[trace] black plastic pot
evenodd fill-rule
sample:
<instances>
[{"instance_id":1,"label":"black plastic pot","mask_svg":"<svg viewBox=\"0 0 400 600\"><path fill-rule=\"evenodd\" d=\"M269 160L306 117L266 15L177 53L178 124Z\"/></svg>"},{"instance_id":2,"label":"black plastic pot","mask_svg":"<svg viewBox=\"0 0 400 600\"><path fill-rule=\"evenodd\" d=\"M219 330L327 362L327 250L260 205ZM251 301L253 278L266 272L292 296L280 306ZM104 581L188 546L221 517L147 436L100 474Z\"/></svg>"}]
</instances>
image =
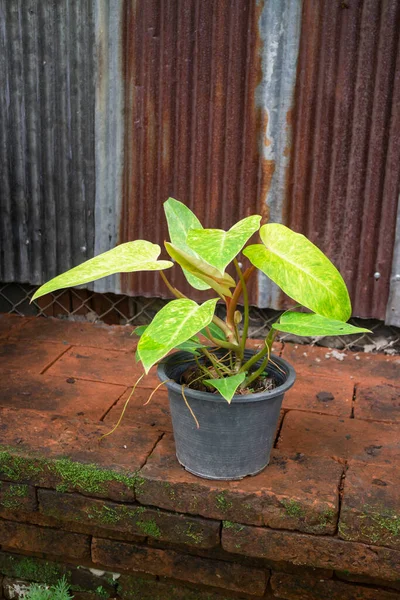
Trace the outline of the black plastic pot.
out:
<instances>
[{"instance_id":1,"label":"black plastic pot","mask_svg":"<svg viewBox=\"0 0 400 600\"><path fill-rule=\"evenodd\" d=\"M181 374L189 367L193 357L185 352L178 352L166 358L158 367L158 375L161 381L172 380L165 383L168 391L177 458L185 469L198 476L209 479L226 480L237 480L249 475L254 475L263 470L268 464L275 436L284 394L295 382L295 370L284 359L274 356L272 357L279 369L270 362L267 372L280 384L275 389L261 393L234 396L230 404L220 395L185 388L185 396L199 423L199 430L183 398L180 383ZM246 360L253 355L253 351L245 351Z\"/></svg>"}]
</instances>

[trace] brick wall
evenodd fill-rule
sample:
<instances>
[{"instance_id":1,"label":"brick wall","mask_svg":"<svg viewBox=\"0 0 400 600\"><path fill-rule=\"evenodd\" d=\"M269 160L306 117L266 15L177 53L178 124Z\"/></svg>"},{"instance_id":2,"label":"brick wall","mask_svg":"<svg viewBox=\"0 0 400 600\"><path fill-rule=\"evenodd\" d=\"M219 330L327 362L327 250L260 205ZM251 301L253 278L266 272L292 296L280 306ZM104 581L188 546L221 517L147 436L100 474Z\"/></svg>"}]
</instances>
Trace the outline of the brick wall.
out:
<instances>
[{"instance_id":1,"label":"brick wall","mask_svg":"<svg viewBox=\"0 0 400 600\"><path fill-rule=\"evenodd\" d=\"M400 512L398 462L400 455L400 425L398 415L398 357L374 357L375 374L366 356L351 364L337 361L324 368L322 349L284 348L284 354L298 366L299 385L286 399L280 431L269 467L257 476L234 482L212 482L189 475L176 461L165 393L159 392L148 407L141 407L157 379L152 374L139 390L125 421L113 435L100 440L120 413L121 404L138 375L131 357L136 344L129 331L56 322L11 321L0 323L0 345L3 386L0 391L0 586L6 599L30 581L54 583L64 574L72 586L75 599L166 600L270 599L293 600L400 600Z\"/></svg>"}]
</instances>

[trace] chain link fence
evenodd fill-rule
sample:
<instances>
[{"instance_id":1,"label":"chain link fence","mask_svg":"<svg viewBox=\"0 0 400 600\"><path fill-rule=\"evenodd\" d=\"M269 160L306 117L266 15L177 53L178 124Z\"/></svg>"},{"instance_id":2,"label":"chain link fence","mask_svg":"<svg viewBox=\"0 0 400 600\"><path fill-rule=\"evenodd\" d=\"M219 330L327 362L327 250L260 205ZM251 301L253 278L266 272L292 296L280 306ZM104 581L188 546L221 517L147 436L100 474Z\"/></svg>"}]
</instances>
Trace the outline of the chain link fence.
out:
<instances>
[{"instance_id":1,"label":"chain link fence","mask_svg":"<svg viewBox=\"0 0 400 600\"><path fill-rule=\"evenodd\" d=\"M73 321L98 322L113 325L129 325L133 326L147 324L168 300L156 298L132 297L108 293L102 294L83 289L71 289L55 292L30 303L30 300L37 286L15 283L2 283L0 287L0 313L10 313L22 316L43 317L54 317ZM282 333L278 339L301 344L308 343L344 351L381 352L388 354L400 354L400 329L388 326L379 320L352 318L351 323L371 329L372 334L317 338L302 338ZM249 334L251 338L265 338L272 323L278 318L280 311L251 307ZM224 317L224 306L218 306L219 316Z\"/></svg>"}]
</instances>

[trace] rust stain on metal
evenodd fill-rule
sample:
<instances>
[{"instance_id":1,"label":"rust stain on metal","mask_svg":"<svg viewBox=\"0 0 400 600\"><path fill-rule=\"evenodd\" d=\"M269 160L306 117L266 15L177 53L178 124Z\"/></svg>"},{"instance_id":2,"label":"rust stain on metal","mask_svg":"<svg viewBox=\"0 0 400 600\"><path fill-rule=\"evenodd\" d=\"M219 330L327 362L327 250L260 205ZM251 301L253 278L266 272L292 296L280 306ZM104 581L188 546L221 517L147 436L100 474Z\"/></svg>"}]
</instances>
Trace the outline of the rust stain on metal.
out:
<instances>
[{"instance_id":1,"label":"rust stain on metal","mask_svg":"<svg viewBox=\"0 0 400 600\"><path fill-rule=\"evenodd\" d=\"M262 195L268 187L273 167L260 156L259 136L263 115L255 105L255 90L261 79L260 43L258 25L262 4L243 0L189 0L182 2L163 0L126 0L124 7L124 29L122 33L123 71L125 90L125 150L123 181L123 202L120 226L120 242L140 238L158 242L162 246L167 234L162 204L170 195L187 204L198 216L205 227L228 228L241 218L260 211ZM122 285L125 292L134 295L169 296L163 283L153 272L122 276ZM169 274L174 285L198 300L207 297L204 293L191 290L177 268ZM252 301L256 303L257 293L253 288Z\"/></svg>"},{"instance_id":2,"label":"rust stain on metal","mask_svg":"<svg viewBox=\"0 0 400 600\"><path fill-rule=\"evenodd\" d=\"M287 224L308 236L329 255L344 276L353 301L353 313L358 316L384 318L387 301L395 233L396 214L400 182L400 136L398 115L400 98L399 67L400 3L396 0L382 2L352 0L347 10L342 10L339 3L325 1L304 3L294 116L294 141L285 210Z\"/></svg>"}]
</instances>

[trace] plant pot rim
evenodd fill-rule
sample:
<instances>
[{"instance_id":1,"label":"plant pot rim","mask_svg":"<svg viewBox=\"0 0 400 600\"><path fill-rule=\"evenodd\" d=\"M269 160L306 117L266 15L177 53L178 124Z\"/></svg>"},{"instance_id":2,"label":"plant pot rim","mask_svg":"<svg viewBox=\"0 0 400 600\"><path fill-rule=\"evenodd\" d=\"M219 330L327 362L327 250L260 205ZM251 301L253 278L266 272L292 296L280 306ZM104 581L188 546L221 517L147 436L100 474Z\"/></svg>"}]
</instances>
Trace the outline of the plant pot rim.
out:
<instances>
[{"instance_id":1,"label":"plant pot rim","mask_svg":"<svg viewBox=\"0 0 400 600\"><path fill-rule=\"evenodd\" d=\"M270 355L273 359L285 373L286 377L284 383L271 390L267 390L253 394L241 395L234 395L230 404L245 404L251 402L265 401L269 397L275 397L280 394L283 394L294 385L296 377L295 369L284 359L273 354ZM182 393L182 385L172 380L170 380L166 373L166 365L177 359L192 359L194 364L195 362L191 354L184 351L178 351L169 355L158 364L157 370L157 374L160 380L165 383L166 387L178 393ZM227 401L219 394L191 389L186 387L184 393L194 399L196 398L200 400L227 404ZM279 372L274 365L268 364L269 371ZM249 349L244 352L254 355L253 351Z\"/></svg>"}]
</instances>

